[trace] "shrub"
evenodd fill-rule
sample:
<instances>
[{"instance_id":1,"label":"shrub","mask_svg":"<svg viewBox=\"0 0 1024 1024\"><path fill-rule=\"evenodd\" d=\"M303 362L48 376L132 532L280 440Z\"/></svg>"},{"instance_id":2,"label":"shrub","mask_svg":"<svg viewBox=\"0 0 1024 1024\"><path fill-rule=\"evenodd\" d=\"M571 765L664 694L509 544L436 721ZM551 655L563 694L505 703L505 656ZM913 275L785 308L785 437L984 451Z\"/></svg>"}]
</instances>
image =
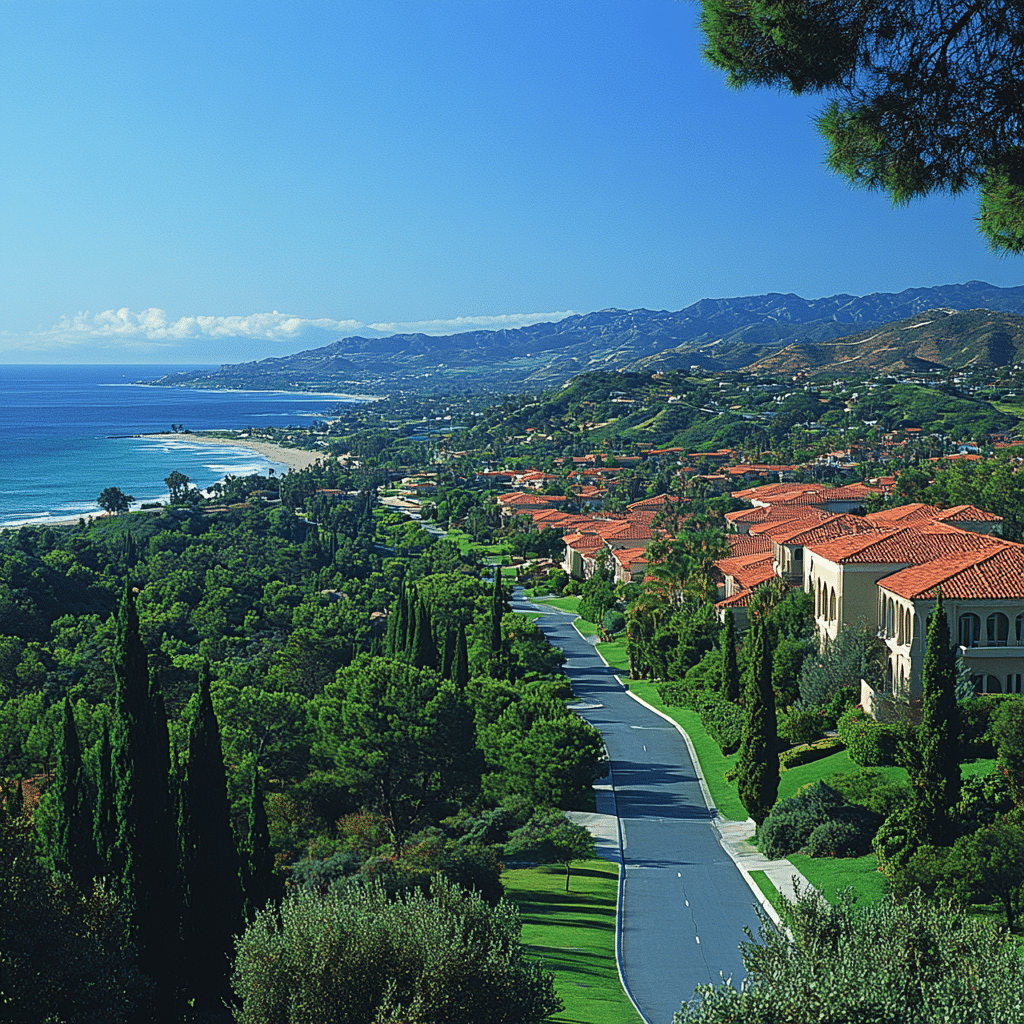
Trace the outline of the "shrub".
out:
<instances>
[{"instance_id":1,"label":"shrub","mask_svg":"<svg viewBox=\"0 0 1024 1024\"><path fill-rule=\"evenodd\" d=\"M745 717L744 711L738 706L714 694L709 694L696 703L701 722L707 733L719 746L723 754L730 754L738 750L742 740Z\"/></svg>"},{"instance_id":2,"label":"shrub","mask_svg":"<svg viewBox=\"0 0 1024 1024\"><path fill-rule=\"evenodd\" d=\"M961 798L954 811L960 826L961 833L966 835L992 823L999 817L1009 812L1014 807L1011 787L1005 773L998 769L984 776L975 776L962 781Z\"/></svg>"},{"instance_id":3,"label":"shrub","mask_svg":"<svg viewBox=\"0 0 1024 1024\"><path fill-rule=\"evenodd\" d=\"M909 806L913 796L909 785L901 781L889 778L886 774L876 768L867 767L851 773L836 773L824 779L824 783L839 792L847 802L867 808L884 819L897 810Z\"/></svg>"},{"instance_id":4,"label":"shrub","mask_svg":"<svg viewBox=\"0 0 1024 1024\"><path fill-rule=\"evenodd\" d=\"M610 609L604 614L603 621L603 626L606 631L611 634L621 633L625 629L626 623L625 615L620 611L616 609Z\"/></svg>"},{"instance_id":5,"label":"shrub","mask_svg":"<svg viewBox=\"0 0 1024 1024\"><path fill-rule=\"evenodd\" d=\"M996 754L993 725L1006 703L1020 701L1020 697L1016 695L987 695L968 698L959 704L961 725L960 738L962 758L994 758Z\"/></svg>"},{"instance_id":6,"label":"shrub","mask_svg":"<svg viewBox=\"0 0 1024 1024\"><path fill-rule=\"evenodd\" d=\"M820 711L791 709L788 714L782 716L779 725L779 734L792 746L809 744L823 737L825 732L824 721Z\"/></svg>"},{"instance_id":7,"label":"shrub","mask_svg":"<svg viewBox=\"0 0 1024 1024\"><path fill-rule=\"evenodd\" d=\"M878 859L880 869L891 877L904 868L916 851L924 844L924 828L923 823L913 806L907 806L895 811L887 817L878 830L872 843L872 847Z\"/></svg>"},{"instance_id":8,"label":"shrub","mask_svg":"<svg viewBox=\"0 0 1024 1024\"><path fill-rule=\"evenodd\" d=\"M871 835L865 835L865 830L850 821L837 820L822 823L816 827L809 837L805 845L805 852L812 857L855 857L870 853Z\"/></svg>"},{"instance_id":9,"label":"shrub","mask_svg":"<svg viewBox=\"0 0 1024 1024\"><path fill-rule=\"evenodd\" d=\"M813 856L859 856L870 851L872 839L882 819L867 809L848 802L835 790L820 781L803 787L795 796L776 805L758 833L759 849L772 860L804 849ZM823 852L811 852L811 837L824 825L841 825L844 829L823 832L814 848Z\"/></svg>"},{"instance_id":10,"label":"shrub","mask_svg":"<svg viewBox=\"0 0 1024 1024\"><path fill-rule=\"evenodd\" d=\"M900 727L876 722L862 711L858 709L842 715L838 727L839 737L845 744L853 761L862 766L883 766L896 764L899 739L902 731Z\"/></svg>"},{"instance_id":11,"label":"shrub","mask_svg":"<svg viewBox=\"0 0 1024 1024\"><path fill-rule=\"evenodd\" d=\"M841 742L833 739L807 746L796 747L779 754L780 770L787 770L825 758L843 749Z\"/></svg>"},{"instance_id":12,"label":"shrub","mask_svg":"<svg viewBox=\"0 0 1024 1024\"><path fill-rule=\"evenodd\" d=\"M948 872L951 849L924 845L914 851L900 868L892 872L889 878L890 891L901 899L918 888L929 897L935 896L938 890L943 884Z\"/></svg>"},{"instance_id":13,"label":"shrub","mask_svg":"<svg viewBox=\"0 0 1024 1024\"><path fill-rule=\"evenodd\" d=\"M501 1022L505 1024L536 1024L561 1008L551 977L537 963L526 960L520 940L521 925L516 910L504 901L491 908L478 896L438 878L431 885L429 895L417 890L390 901L381 887L355 888L320 896L308 889L299 890L276 909L261 911L239 940L232 983L241 1005L235 1016L239 1024L333 1024L412 1019L421 1024L441 1024L456 1020Z\"/></svg>"}]
</instances>

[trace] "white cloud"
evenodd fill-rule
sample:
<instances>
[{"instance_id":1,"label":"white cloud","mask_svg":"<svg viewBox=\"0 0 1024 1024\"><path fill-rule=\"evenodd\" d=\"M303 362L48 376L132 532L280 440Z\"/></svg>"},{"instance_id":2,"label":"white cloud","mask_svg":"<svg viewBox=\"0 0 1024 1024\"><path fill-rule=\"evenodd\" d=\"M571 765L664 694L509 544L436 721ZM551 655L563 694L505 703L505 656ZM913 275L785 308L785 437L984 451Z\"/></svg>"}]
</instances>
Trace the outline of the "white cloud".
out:
<instances>
[{"instance_id":1,"label":"white cloud","mask_svg":"<svg viewBox=\"0 0 1024 1024\"><path fill-rule=\"evenodd\" d=\"M52 327L26 333L0 332L0 348L25 352L59 351L86 345L104 350L157 351L180 348L204 339L241 339L286 344L310 335L315 343L327 343L316 336L333 335L341 337L362 332L374 335L401 333L451 334L466 331L522 327L539 322L555 321L573 315L572 311L465 316L419 321L365 323L354 319L308 318L277 311L227 316L195 315L172 318L162 309L151 307L138 312L123 307L96 313L86 311L63 317Z\"/></svg>"},{"instance_id":2,"label":"white cloud","mask_svg":"<svg viewBox=\"0 0 1024 1024\"><path fill-rule=\"evenodd\" d=\"M438 335L476 330L491 330L523 327L542 322L553 322L574 315L574 310L540 313L521 313L490 315L465 316L448 319L441 319L407 322L378 322L365 325L375 330L386 334L397 333L421 333Z\"/></svg>"}]
</instances>

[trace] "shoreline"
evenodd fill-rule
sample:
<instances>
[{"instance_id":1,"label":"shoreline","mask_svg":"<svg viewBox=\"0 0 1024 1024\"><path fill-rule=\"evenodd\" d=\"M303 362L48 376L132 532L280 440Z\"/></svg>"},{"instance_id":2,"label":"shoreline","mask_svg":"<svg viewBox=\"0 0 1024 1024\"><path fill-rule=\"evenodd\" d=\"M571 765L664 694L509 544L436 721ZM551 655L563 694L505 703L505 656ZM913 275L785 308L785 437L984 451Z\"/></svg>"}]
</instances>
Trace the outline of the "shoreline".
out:
<instances>
[{"instance_id":1,"label":"shoreline","mask_svg":"<svg viewBox=\"0 0 1024 1024\"><path fill-rule=\"evenodd\" d=\"M210 446L235 447L249 450L271 462L285 466L289 472L307 468L321 458L329 458L328 453L286 447L270 442L206 436L202 434L164 432L160 433L131 435L141 439L164 441L170 439L198 446ZM85 511L75 515L59 516L40 516L28 518L23 521L0 525L0 532L17 530L23 527L40 528L55 526L76 526L81 519L89 522L107 517L98 505L94 511ZM129 514L150 511L135 508Z\"/></svg>"},{"instance_id":2,"label":"shoreline","mask_svg":"<svg viewBox=\"0 0 1024 1024\"><path fill-rule=\"evenodd\" d=\"M166 441L167 440L204 445L233 446L248 449L269 460L286 466L289 471L308 468L321 458L329 457L327 452L316 452L305 449L289 448L272 442L256 441L245 438L212 437L201 433L162 432L150 434L135 435L142 439Z\"/></svg>"}]
</instances>

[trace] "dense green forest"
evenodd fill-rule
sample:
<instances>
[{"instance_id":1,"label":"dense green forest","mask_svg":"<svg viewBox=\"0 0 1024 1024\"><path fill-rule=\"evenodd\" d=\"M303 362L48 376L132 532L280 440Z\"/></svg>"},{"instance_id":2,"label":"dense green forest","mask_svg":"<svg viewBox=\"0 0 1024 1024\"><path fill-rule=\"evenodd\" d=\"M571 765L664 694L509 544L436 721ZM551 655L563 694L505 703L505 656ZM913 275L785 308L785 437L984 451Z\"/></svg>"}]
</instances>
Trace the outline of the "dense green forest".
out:
<instances>
[{"instance_id":1,"label":"dense green forest","mask_svg":"<svg viewBox=\"0 0 1024 1024\"><path fill-rule=\"evenodd\" d=\"M4 939L0 951L0 990L20 1020L135 1020L217 1012L228 996L233 937L286 887L340 900L338 914L379 887L394 899L449 899L431 882L438 874L478 895L459 912L482 919L501 898L501 852L516 832L548 808L585 806L604 751L598 733L567 710L562 658L528 619L511 613L499 578L455 546L372 504L364 481L319 467L280 480L249 479L239 491L280 489L284 502L267 507L177 506L58 529L25 528L0 534L0 775L6 778ZM48 960L52 977L45 998L24 984L24 972L56 933L61 936ZM555 1006L547 977L520 963L515 968L540 995L525 1015ZM102 978L82 988L80 958L103 960ZM349 497L316 498L316 488L342 484ZM250 995L240 968L234 994L243 1007ZM412 989L386 998L414 999Z\"/></svg>"}]
</instances>

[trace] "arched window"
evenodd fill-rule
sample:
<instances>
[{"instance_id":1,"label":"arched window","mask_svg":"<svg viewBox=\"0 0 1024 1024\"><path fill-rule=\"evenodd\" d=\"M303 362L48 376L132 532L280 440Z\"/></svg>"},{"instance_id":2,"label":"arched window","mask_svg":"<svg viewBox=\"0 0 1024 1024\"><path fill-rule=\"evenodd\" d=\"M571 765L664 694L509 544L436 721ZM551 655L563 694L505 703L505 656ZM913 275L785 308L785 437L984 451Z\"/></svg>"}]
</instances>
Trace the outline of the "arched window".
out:
<instances>
[{"instance_id":1,"label":"arched window","mask_svg":"<svg viewBox=\"0 0 1024 1024\"><path fill-rule=\"evenodd\" d=\"M1008 675L1006 691L1008 693L1021 694L1024 690L1024 674L1018 673Z\"/></svg>"},{"instance_id":2,"label":"arched window","mask_svg":"<svg viewBox=\"0 0 1024 1024\"><path fill-rule=\"evenodd\" d=\"M972 613L964 613L959 617L958 644L962 647L972 648L979 646L981 641L981 621L979 615Z\"/></svg>"},{"instance_id":3,"label":"arched window","mask_svg":"<svg viewBox=\"0 0 1024 1024\"><path fill-rule=\"evenodd\" d=\"M891 598L887 600L886 617L886 636L891 637L896 635L895 616L895 605Z\"/></svg>"},{"instance_id":4,"label":"arched window","mask_svg":"<svg viewBox=\"0 0 1024 1024\"><path fill-rule=\"evenodd\" d=\"M987 641L988 646L1007 647L1009 631L1009 618L1001 612L996 612L989 615L986 622Z\"/></svg>"},{"instance_id":5,"label":"arched window","mask_svg":"<svg viewBox=\"0 0 1024 1024\"><path fill-rule=\"evenodd\" d=\"M905 674L905 668L901 663L899 674L899 691L901 694L905 692L906 675Z\"/></svg>"},{"instance_id":6,"label":"arched window","mask_svg":"<svg viewBox=\"0 0 1024 1024\"><path fill-rule=\"evenodd\" d=\"M829 621L834 621L837 617L837 603L835 590L831 588L829 599L829 613L828 617Z\"/></svg>"},{"instance_id":7,"label":"arched window","mask_svg":"<svg viewBox=\"0 0 1024 1024\"><path fill-rule=\"evenodd\" d=\"M979 692L984 693L1002 693L1003 689L1002 685L998 678L992 675L987 675L983 677L979 677L982 681L982 685Z\"/></svg>"},{"instance_id":8,"label":"arched window","mask_svg":"<svg viewBox=\"0 0 1024 1024\"><path fill-rule=\"evenodd\" d=\"M1024 614L1022 614L1017 616L1015 623L1015 630L1016 646L1024 646Z\"/></svg>"},{"instance_id":9,"label":"arched window","mask_svg":"<svg viewBox=\"0 0 1024 1024\"><path fill-rule=\"evenodd\" d=\"M891 692L893 689L893 667L891 659L886 659L886 681L885 690Z\"/></svg>"},{"instance_id":10,"label":"arched window","mask_svg":"<svg viewBox=\"0 0 1024 1024\"><path fill-rule=\"evenodd\" d=\"M909 609L906 610L906 626L905 643L909 646L913 645L914 633L914 617L913 612Z\"/></svg>"},{"instance_id":11,"label":"arched window","mask_svg":"<svg viewBox=\"0 0 1024 1024\"><path fill-rule=\"evenodd\" d=\"M901 607L897 607L896 612L898 621L897 642L899 645L903 645L905 641L904 616L904 609Z\"/></svg>"}]
</instances>

